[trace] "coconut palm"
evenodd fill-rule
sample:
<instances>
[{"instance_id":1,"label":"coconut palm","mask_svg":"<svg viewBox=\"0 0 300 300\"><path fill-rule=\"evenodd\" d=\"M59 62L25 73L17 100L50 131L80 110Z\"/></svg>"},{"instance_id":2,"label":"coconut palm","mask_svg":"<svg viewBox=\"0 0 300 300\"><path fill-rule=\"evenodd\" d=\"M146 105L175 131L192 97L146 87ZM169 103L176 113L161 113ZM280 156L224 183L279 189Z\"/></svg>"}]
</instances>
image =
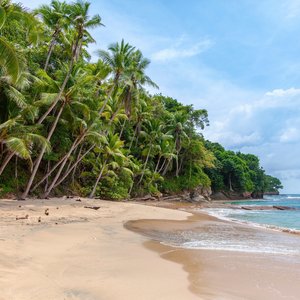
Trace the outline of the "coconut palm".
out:
<instances>
[{"instance_id":1,"label":"coconut palm","mask_svg":"<svg viewBox=\"0 0 300 300\"><path fill-rule=\"evenodd\" d=\"M164 124L161 123L161 120L157 119L152 119L144 123L144 129L141 133L141 135L144 139L147 145L144 149L143 148L142 154L145 158L145 159L141 173L141 175L140 179L137 184L139 184L142 182L149 159L151 155L156 155L158 154L160 149L159 145L160 141L173 138L169 135L164 133Z\"/></svg>"},{"instance_id":2,"label":"coconut palm","mask_svg":"<svg viewBox=\"0 0 300 300\"><path fill-rule=\"evenodd\" d=\"M42 19L44 23L52 32L51 39L49 43L46 61L44 67L45 72L49 65L50 59L59 36L63 29L70 25L69 13L70 13L69 5L64 1L52 0L50 5L42 5L35 11Z\"/></svg>"},{"instance_id":3,"label":"coconut palm","mask_svg":"<svg viewBox=\"0 0 300 300\"><path fill-rule=\"evenodd\" d=\"M124 42L122 39L121 43L116 43L112 44L108 47L108 51L100 50L98 52L99 57L103 60L104 63L108 65L111 69L113 79L110 88L108 89L107 96L100 111L100 115L104 111L105 107L111 96L115 97L119 89L119 85L122 77L130 66L132 62L131 55L135 48L129 44Z\"/></svg>"},{"instance_id":4,"label":"coconut palm","mask_svg":"<svg viewBox=\"0 0 300 300\"><path fill-rule=\"evenodd\" d=\"M96 15L90 18L88 14L90 3L82 1L78 1L71 5L70 10L71 8L70 16L73 22L74 30L74 42L73 46L70 60L65 78L61 86L58 94L54 100L53 103L39 121L40 125L43 121L50 113L56 105L61 99L71 75L75 63L79 56L82 49L82 42L85 37L90 36L89 32L86 30L102 25L100 16ZM21 198L26 198L29 192L33 182L42 159L46 149L43 148L36 160L33 171L23 194ZM64 101L58 111L48 134L47 139L49 142L55 130L64 108L66 102Z\"/></svg>"},{"instance_id":5,"label":"coconut palm","mask_svg":"<svg viewBox=\"0 0 300 300\"><path fill-rule=\"evenodd\" d=\"M90 6L89 2L82 1L78 1L69 6L70 12L71 24L73 28L72 33L72 41L73 41L71 50L70 59L67 72L60 88L60 91L52 104L39 120L39 124L41 124L54 108L59 101L61 96L63 93L69 79L71 75L74 65L78 59L82 50L83 44L83 40L91 36L87 29L92 29L98 26L102 26L100 15L96 15L90 18L88 12Z\"/></svg>"},{"instance_id":6,"label":"coconut palm","mask_svg":"<svg viewBox=\"0 0 300 300\"><path fill-rule=\"evenodd\" d=\"M185 125L187 122L188 116L184 112L178 111L180 112L176 112L169 116L171 117L168 134L170 134L174 136L175 143L176 157L176 168L175 175L178 176L179 174L179 165L180 167L179 160L179 155L182 148L182 145L183 141L187 141L190 139L189 138L186 131Z\"/></svg>"},{"instance_id":7,"label":"coconut palm","mask_svg":"<svg viewBox=\"0 0 300 300\"><path fill-rule=\"evenodd\" d=\"M92 190L89 197L91 198L95 195L97 187L103 175L103 173L107 165L110 161L110 160L114 160L116 163L118 159L125 160L126 160L126 158L122 151L123 145L124 147L124 142L120 140L118 135L116 133L115 135L109 134L107 137L107 142L105 146L101 149L103 159L102 166L100 170Z\"/></svg>"},{"instance_id":8,"label":"coconut palm","mask_svg":"<svg viewBox=\"0 0 300 300\"><path fill-rule=\"evenodd\" d=\"M140 92L144 92L144 87L147 86L158 89L158 86L150 79L151 78L144 73L151 61L143 57L142 53L139 49L131 53L130 59L130 63L129 67L125 71L125 75L123 78L124 89L123 96L123 100L125 109L125 113L130 117L132 106L132 101L135 101L135 105L138 100L139 100L139 96Z\"/></svg>"}]
</instances>

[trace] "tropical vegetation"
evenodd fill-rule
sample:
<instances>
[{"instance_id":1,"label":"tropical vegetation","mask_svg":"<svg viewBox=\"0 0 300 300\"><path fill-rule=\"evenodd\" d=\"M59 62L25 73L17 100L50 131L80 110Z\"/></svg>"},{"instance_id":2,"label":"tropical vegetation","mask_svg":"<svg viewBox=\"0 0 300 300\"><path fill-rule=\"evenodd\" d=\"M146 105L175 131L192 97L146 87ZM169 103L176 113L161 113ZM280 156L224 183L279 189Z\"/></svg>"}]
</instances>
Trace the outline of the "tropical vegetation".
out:
<instances>
[{"instance_id":1,"label":"tropical vegetation","mask_svg":"<svg viewBox=\"0 0 300 300\"><path fill-rule=\"evenodd\" d=\"M246 191L254 193L277 190L282 187L279 180L265 174L256 155L229 152L220 145L205 140L202 132L209 124L207 110L196 109L191 105L183 105L175 99L159 94L150 94L147 88L158 89L157 85L146 73L150 62L140 50L122 40L109 46L107 50L98 50L97 57L92 59L87 47L95 41L91 34L91 29L103 26L100 15L90 16L90 2L80 1L70 3L55 0L32 11L23 8L21 4L6 0L2 0L0 7L0 195L15 193L21 198L38 195L45 198L51 195L72 194L113 199L127 198L146 194L175 193L200 187L211 188L215 191L224 190Z\"/></svg>"}]
</instances>

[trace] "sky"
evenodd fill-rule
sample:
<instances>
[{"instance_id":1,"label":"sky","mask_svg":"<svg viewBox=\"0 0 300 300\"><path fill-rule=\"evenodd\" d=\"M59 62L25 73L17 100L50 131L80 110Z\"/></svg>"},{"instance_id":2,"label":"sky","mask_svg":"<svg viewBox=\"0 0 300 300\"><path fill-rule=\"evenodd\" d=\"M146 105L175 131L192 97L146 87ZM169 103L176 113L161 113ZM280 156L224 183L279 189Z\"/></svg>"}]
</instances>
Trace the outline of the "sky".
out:
<instances>
[{"instance_id":1,"label":"sky","mask_svg":"<svg viewBox=\"0 0 300 300\"><path fill-rule=\"evenodd\" d=\"M105 26L91 32L97 42L89 48L95 59L97 49L106 49L108 45L123 39L143 52L144 56L152 60L147 73L160 87L158 92L172 97L185 104L193 104L196 109L203 108L208 110L210 126L203 131L205 138L220 143L228 149L258 155L262 165L268 174L279 177L285 187L282 193L300 193L300 14L300 0L134 0L91 0L91 14L99 14ZM49 0L19 0L25 7L35 8L42 3L50 4Z\"/></svg>"}]
</instances>

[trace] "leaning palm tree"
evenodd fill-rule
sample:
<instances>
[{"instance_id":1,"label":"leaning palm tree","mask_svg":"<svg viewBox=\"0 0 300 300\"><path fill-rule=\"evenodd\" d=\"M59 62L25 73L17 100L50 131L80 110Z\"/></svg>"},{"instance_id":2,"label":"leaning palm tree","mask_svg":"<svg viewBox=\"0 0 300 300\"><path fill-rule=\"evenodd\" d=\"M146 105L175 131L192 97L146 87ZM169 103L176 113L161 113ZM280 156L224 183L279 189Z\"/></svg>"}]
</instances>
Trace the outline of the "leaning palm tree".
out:
<instances>
[{"instance_id":1,"label":"leaning palm tree","mask_svg":"<svg viewBox=\"0 0 300 300\"><path fill-rule=\"evenodd\" d=\"M82 1L77 1L69 7L70 11L71 24L73 29L71 34L72 38L72 42L70 59L67 72L64 80L60 88L60 91L57 96L55 100L52 104L39 120L40 125L51 112L59 101L61 96L63 93L68 81L70 77L74 66L79 57L82 50L83 44L83 40L91 37L90 32L89 34L88 29L92 29L98 26L102 26L101 19L100 15L96 15L90 18L88 14L90 3Z\"/></svg>"},{"instance_id":2,"label":"leaning palm tree","mask_svg":"<svg viewBox=\"0 0 300 300\"><path fill-rule=\"evenodd\" d=\"M70 25L69 12L69 5L64 1L52 0L50 5L43 5L35 11L41 17L43 21L46 25L52 32L52 34L48 49L46 61L44 67L45 72L48 68L51 56L53 52L54 48L59 36L63 29Z\"/></svg>"},{"instance_id":3,"label":"leaning palm tree","mask_svg":"<svg viewBox=\"0 0 300 300\"><path fill-rule=\"evenodd\" d=\"M164 133L164 126L161 122L161 121L156 119L152 119L144 123L144 129L141 133L141 134L144 138L147 145L144 149L142 153L142 154L145 158L145 159L141 173L141 175L140 179L137 184L141 183L144 177L150 156L157 153L160 149L159 145L161 140L172 139L172 136L169 135Z\"/></svg>"},{"instance_id":4,"label":"leaning palm tree","mask_svg":"<svg viewBox=\"0 0 300 300\"><path fill-rule=\"evenodd\" d=\"M110 160L116 161L118 158L122 160L126 160L126 158L122 151L123 146L124 142L120 140L118 135L116 133L115 135L109 134L107 138L107 142L105 146L101 149L102 152L103 162L94 185L89 197L93 198L96 192L97 187L103 175L103 173L106 167Z\"/></svg>"},{"instance_id":5,"label":"leaning palm tree","mask_svg":"<svg viewBox=\"0 0 300 300\"><path fill-rule=\"evenodd\" d=\"M90 18L88 14L90 3L82 1L78 1L71 5L71 9L70 16L73 21L74 35L72 51L67 73L58 93L56 98L54 99L53 103L39 121L40 124L50 113L56 105L61 99L71 75L74 66L79 56L82 49L82 42L85 37L90 36L88 30L96 27L102 25L100 16L96 15ZM44 154L46 149L45 146L41 151L37 158L35 162L34 168L25 190L21 198L26 198L30 190ZM66 102L63 102L56 115L55 119L50 128L47 138L49 142L57 126L59 120L63 111Z\"/></svg>"}]
</instances>

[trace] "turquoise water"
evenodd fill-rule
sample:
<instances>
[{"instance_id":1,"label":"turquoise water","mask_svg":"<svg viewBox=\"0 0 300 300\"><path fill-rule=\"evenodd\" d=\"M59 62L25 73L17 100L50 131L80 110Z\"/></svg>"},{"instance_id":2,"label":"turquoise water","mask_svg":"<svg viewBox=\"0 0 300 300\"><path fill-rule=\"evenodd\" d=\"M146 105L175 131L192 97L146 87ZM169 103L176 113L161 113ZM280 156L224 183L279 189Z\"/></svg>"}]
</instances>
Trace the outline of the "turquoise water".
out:
<instances>
[{"instance_id":1,"label":"turquoise water","mask_svg":"<svg viewBox=\"0 0 300 300\"><path fill-rule=\"evenodd\" d=\"M274 255L283 259L296 259L298 262L300 258L300 234L293 234L280 231L284 228L300 231L300 195L281 195L279 196L268 196L261 200L253 201L236 201L232 203L237 205L233 208L228 207L200 209L194 208L196 213L205 211L225 221L208 220L204 222L195 220L191 228L179 227L175 230L167 231L156 229L151 231L148 228L145 234L163 243L171 246L196 250L197 249L229 251L234 251L252 253L258 253L262 255ZM283 211L279 210L245 210L238 207L244 206L275 206L288 206L296 209ZM257 226L271 228L271 230L258 230ZM228 222L228 220L234 220L239 222ZM245 223L246 221L247 225L240 223ZM278 232L274 231L275 228Z\"/></svg>"},{"instance_id":2,"label":"turquoise water","mask_svg":"<svg viewBox=\"0 0 300 300\"><path fill-rule=\"evenodd\" d=\"M295 195L291 195L265 196L263 200L253 201L238 201L232 202L232 204L244 206L250 206L254 208L257 206L285 206L295 209L293 210L253 210L249 211L240 209L223 211L222 215L229 218L234 219L250 222L262 225L267 225L275 226L281 228L286 228L294 230L300 230L300 194Z\"/></svg>"}]
</instances>

